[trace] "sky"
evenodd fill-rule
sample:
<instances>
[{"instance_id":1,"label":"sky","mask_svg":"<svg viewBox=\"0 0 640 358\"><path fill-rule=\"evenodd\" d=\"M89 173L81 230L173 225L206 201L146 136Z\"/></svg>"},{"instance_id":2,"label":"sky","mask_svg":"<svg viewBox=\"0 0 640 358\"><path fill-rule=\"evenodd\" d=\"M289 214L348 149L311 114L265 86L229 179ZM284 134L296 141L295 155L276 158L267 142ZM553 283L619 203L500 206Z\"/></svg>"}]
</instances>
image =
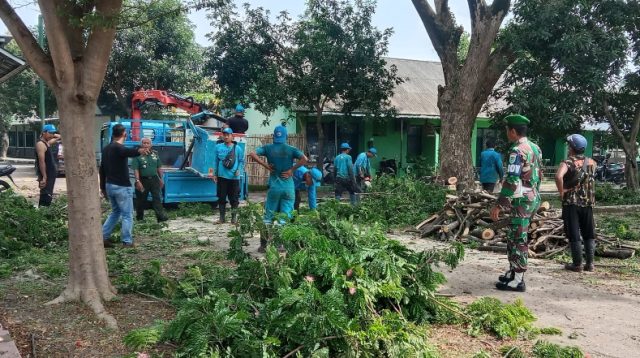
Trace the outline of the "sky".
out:
<instances>
[{"instance_id":1,"label":"sky","mask_svg":"<svg viewBox=\"0 0 640 358\"><path fill-rule=\"evenodd\" d=\"M439 61L438 57L432 45L417 13L410 0L378 0L378 5L373 24L380 29L392 28L394 32L390 39L388 56L392 57L422 60ZM235 0L239 8L242 3L248 3L253 7L260 6L270 10L274 15L283 10L287 10L294 19L304 11L305 0ZM206 17L206 11L191 12L189 17L195 27L196 40L201 45L206 47L209 43L205 35L211 31L210 21ZM16 7L19 14L28 27L36 26L40 8L29 0L14 0L9 2ZM469 30L469 14L466 0L454 0L449 2L452 10L457 19L465 28ZM0 34L7 34L8 30L0 20Z\"/></svg>"}]
</instances>

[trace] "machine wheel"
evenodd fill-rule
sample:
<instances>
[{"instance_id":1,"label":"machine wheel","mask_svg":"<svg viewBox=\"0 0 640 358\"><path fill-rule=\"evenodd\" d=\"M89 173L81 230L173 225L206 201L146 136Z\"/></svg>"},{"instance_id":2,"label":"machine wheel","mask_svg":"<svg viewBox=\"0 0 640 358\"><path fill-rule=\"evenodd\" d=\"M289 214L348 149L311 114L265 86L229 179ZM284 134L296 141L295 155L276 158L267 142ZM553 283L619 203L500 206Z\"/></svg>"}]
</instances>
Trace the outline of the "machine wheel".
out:
<instances>
[{"instance_id":1,"label":"machine wheel","mask_svg":"<svg viewBox=\"0 0 640 358\"><path fill-rule=\"evenodd\" d=\"M6 191L10 189L10 186L7 182L0 180L0 193Z\"/></svg>"}]
</instances>

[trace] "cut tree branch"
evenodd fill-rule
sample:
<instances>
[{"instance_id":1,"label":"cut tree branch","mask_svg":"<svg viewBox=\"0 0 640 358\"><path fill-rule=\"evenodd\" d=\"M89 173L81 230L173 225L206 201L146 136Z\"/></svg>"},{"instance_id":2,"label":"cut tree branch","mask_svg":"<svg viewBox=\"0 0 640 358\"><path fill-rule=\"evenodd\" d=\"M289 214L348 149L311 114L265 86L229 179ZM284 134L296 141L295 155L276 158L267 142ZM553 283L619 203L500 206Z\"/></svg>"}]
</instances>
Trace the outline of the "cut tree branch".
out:
<instances>
[{"instance_id":1,"label":"cut tree branch","mask_svg":"<svg viewBox=\"0 0 640 358\"><path fill-rule=\"evenodd\" d=\"M7 27L22 51L25 58L35 73L43 79L47 84L51 88L55 87L56 83L51 60L40 47L33 35L11 6L6 0L0 0L0 18Z\"/></svg>"},{"instance_id":2,"label":"cut tree branch","mask_svg":"<svg viewBox=\"0 0 640 358\"><path fill-rule=\"evenodd\" d=\"M65 10L62 7L62 0L39 0L40 7L44 20L47 38L56 76L58 86L70 85L74 83L75 77L73 60L71 56L71 51L65 31L69 24L63 24L62 21L68 21L69 13L65 16L61 12Z\"/></svg>"}]
</instances>

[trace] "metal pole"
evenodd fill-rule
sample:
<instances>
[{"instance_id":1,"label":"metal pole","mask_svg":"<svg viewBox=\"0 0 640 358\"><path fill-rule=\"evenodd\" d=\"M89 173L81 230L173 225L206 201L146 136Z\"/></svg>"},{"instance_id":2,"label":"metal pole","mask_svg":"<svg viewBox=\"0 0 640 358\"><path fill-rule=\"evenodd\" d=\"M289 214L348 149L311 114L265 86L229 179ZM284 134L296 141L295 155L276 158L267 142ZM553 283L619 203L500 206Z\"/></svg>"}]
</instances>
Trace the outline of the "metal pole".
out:
<instances>
[{"instance_id":1,"label":"metal pole","mask_svg":"<svg viewBox=\"0 0 640 358\"><path fill-rule=\"evenodd\" d=\"M404 147L404 120L405 119L401 118L400 123L400 161L398 164L398 172L401 170L403 161Z\"/></svg>"},{"instance_id":2,"label":"metal pole","mask_svg":"<svg viewBox=\"0 0 640 358\"><path fill-rule=\"evenodd\" d=\"M41 123L41 129L43 129L45 122L45 93L44 82L41 77L39 80L39 92L40 106L39 104ZM44 28L43 19L42 15L39 15L38 20L38 42L41 48L44 48Z\"/></svg>"}]
</instances>

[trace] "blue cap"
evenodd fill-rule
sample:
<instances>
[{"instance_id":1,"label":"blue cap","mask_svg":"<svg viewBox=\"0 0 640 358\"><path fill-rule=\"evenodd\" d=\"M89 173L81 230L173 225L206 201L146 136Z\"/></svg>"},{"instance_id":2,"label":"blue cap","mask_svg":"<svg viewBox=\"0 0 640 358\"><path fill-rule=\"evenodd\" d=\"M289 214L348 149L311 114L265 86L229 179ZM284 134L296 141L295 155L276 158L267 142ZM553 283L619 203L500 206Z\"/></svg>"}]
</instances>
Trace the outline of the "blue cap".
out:
<instances>
[{"instance_id":1,"label":"blue cap","mask_svg":"<svg viewBox=\"0 0 640 358\"><path fill-rule=\"evenodd\" d=\"M47 124L43 127L42 131L45 132L53 133L57 132L57 131L56 127L52 124Z\"/></svg>"},{"instance_id":2,"label":"blue cap","mask_svg":"<svg viewBox=\"0 0 640 358\"><path fill-rule=\"evenodd\" d=\"M373 147L372 147L367 150L375 156L377 156L377 149Z\"/></svg>"},{"instance_id":3,"label":"blue cap","mask_svg":"<svg viewBox=\"0 0 640 358\"><path fill-rule=\"evenodd\" d=\"M273 137L274 135L274 143L286 143L287 139L287 129L283 126L279 125L275 127Z\"/></svg>"},{"instance_id":4,"label":"blue cap","mask_svg":"<svg viewBox=\"0 0 640 358\"><path fill-rule=\"evenodd\" d=\"M237 104L235 108L235 111L238 112L244 112L245 110L245 109L241 104Z\"/></svg>"},{"instance_id":5,"label":"blue cap","mask_svg":"<svg viewBox=\"0 0 640 358\"><path fill-rule=\"evenodd\" d=\"M348 142L343 142L340 147L341 150L347 149L351 149L351 148Z\"/></svg>"},{"instance_id":6,"label":"blue cap","mask_svg":"<svg viewBox=\"0 0 640 358\"><path fill-rule=\"evenodd\" d=\"M310 173L313 179L317 186L319 186L322 179L323 174L322 173L318 168L315 167L310 170Z\"/></svg>"},{"instance_id":7,"label":"blue cap","mask_svg":"<svg viewBox=\"0 0 640 358\"><path fill-rule=\"evenodd\" d=\"M577 150L581 150L585 149L587 145L587 141L585 137L579 134L572 134L567 137L566 140L572 148L576 149Z\"/></svg>"},{"instance_id":8,"label":"blue cap","mask_svg":"<svg viewBox=\"0 0 640 358\"><path fill-rule=\"evenodd\" d=\"M227 127L225 128L224 128L222 132L225 133L229 134L233 134L233 130L231 128Z\"/></svg>"}]
</instances>

